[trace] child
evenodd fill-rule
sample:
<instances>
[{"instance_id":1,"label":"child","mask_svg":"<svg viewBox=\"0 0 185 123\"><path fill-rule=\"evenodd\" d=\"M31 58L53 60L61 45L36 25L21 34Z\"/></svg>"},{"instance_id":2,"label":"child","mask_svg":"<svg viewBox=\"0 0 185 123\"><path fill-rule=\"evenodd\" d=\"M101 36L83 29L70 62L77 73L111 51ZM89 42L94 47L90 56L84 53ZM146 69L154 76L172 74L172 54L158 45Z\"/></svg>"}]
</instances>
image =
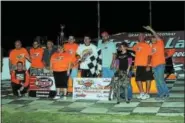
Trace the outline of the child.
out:
<instances>
[{"instance_id":1,"label":"child","mask_svg":"<svg viewBox=\"0 0 185 123\"><path fill-rule=\"evenodd\" d=\"M17 67L15 71L12 71L11 76L11 83L14 96L23 96L21 95L27 93L28 88L29 84L29 75L28 71L25 71L24 68L23 62L18 61L16 67Z\"/></svg>"},{"instance_id":2,"label":"child","mask_svg":"<svg viewBox=\"0 0 185 123\"><path fill-rule=\"evenodd\" d=\"M123 71L127 72L127 75L131 78L132 75L131 74L132 58L131 54L128 52L127 53L126 46L127 48L127 43L123 42L119 47L120 52L117 54L117 62L118 66L117 64L117 69ZM129 84L128 89L128 95L129 101L132 97L132 89L131 84ZM121 96L122 98L122 93Z\"/></svg>"}]
</instances>

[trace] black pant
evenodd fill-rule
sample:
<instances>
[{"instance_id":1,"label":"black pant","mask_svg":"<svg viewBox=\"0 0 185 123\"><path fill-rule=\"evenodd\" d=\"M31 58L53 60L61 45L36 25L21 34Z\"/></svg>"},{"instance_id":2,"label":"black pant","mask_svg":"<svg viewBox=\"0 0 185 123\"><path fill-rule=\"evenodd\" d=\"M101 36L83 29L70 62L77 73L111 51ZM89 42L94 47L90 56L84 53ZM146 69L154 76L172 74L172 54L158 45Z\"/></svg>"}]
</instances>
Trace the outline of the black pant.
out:
<instances>
[{"instance_id":1,"label":"black pant","mask_svg":"<svg viewBox=\"0 0 185 123\"><path fill-rule=\"evenodd\" d=\"M17 91L23 86L19 84L16 84L12 82L11 84L13 93L14 96L18 96L18 92ZM27 93L28 87L26 87L22 90L24 91L21 91L21 94L23 94Z\"/></svg>"},{"instance_id":2,"label":"black pant","mask_svg":"<svg viewBox=\"0 0 185 123\"><path fill-rule=\"evenodd\" d=\"M95 77L91 74L90 70L86 69L81 69L81 77L87 78L91 77Z\"/></svg>"}]
</instances>

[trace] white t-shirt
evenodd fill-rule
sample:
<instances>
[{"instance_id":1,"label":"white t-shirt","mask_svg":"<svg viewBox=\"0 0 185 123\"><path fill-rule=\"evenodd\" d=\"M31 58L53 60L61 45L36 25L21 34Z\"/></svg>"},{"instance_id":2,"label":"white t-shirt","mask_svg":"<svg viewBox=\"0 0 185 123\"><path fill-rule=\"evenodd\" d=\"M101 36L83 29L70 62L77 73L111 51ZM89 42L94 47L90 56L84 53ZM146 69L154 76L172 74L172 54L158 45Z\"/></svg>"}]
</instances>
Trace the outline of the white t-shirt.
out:
<instances>
[{"instance_id":1,"label":"white t-shirt","mask_svg":"<svg viewBox=\"0 0 185 123\"><path fill-rule=\"evenodd\" d=\"M80 69L89 69L87 64L89 63L88 60L90 56L95 55L93 56L97 57L97 47L95 45L91 44L88 46L84 45L86 44L82 44L78 47L77 52L77 54L80 55L81 58L86 60L82 61L84 62L81 62L80 67Z\"/></svg>"}]
</instances>

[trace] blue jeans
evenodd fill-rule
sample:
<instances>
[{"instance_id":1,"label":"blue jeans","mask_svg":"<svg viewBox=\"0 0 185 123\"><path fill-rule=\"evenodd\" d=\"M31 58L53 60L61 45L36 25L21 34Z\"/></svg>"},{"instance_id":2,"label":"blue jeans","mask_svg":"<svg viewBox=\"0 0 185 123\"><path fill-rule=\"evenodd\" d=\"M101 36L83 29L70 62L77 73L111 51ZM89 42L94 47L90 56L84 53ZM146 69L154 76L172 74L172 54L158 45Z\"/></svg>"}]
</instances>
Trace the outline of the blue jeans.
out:
<instances>
[{"instance_id":1,"label":"blue jeans","mask_svg":"<svg viewBox=\"0 0 185 123\"><path fill-rule=\"evenodd\" d=\"M106 67L103 67L102 70L102 74L103 78L112 78L114 75L114 70L111 69Z\"/></svg>"},{"instance_id":2,"label":"blue jeans","mask_svg":"<svg viewBox=\"0 0 185 123\"><path fill-rule=\"evenodd\" d=\"M73 79L77 77L78 75L78 69L77 68L73 68L71 71L70 77Z\"/></svg>"},{"instance_id":3,"label":"blue jeans","mask_svg":"<svg viewBox=\"0 0 185 123\"><path fill-rule=\"evenodd\" d=\"M154 69L153 67L154 77L156 82L156 86L158 91L158 96L161 97L165 95L169 95L169 91L165 81L164 78L165 65L160 65L156 66Z\"/></svg>"}]
</instances>

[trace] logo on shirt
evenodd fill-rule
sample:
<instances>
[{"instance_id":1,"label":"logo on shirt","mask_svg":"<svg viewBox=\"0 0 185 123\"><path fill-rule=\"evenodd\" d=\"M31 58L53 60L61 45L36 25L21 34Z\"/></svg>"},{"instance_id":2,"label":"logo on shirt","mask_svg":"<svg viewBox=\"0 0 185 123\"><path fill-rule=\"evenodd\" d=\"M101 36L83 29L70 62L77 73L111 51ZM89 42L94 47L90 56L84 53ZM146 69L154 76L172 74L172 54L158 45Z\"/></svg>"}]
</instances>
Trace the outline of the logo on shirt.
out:
<instances>
[{"instance_id":1,"label":"logo on shirt","mask_svg":"<svg viewBox=\"0 0 185 123\"><path fill-rule=\"evenodd\" d=\"M32 56L32 58L38 57L40 53L34 53Z\"/></svg>"},{"instance_id":2,"label":"logo on shirt","mask_svg":"<svg viewBox=\"0 0 185 123\"><path fill-rule=\"evenodd\" d=\"M104 47L104 49L108 49L108 47Z\"/></svg>"},{"instance_id":3,"label":"logo on shirt","mask_svg":"<svg viewBox=\"0 0 185 123\"><path fill-rule=\"evenodd\" d=\"M141 47L137 47L136 51L137 49L137 51L141 51L142 48Z\"/></svg>"},{"instance_id":4,"label":"logo on shirt","mask_svg":"<svg viewBox=\"0 0 185 123\"><path fill-rule=\"evenodd\" d=\"M16 79L20 80L24 80L24 74L16 74Z\"/></svg>"},{"instance_id":5,"label":"logo on shirt","mask_svg":"<svg viewBox=\"0 0 185 123\"><path fill-rule=\"evenodd\" d=\"M84 60L88 58L86 57L89 57L92 53L92 49L87 49L83 51L82 54L82 59Z\"/></svg>"},{"instance_id":6,"label":"logo on shirt","mask_svg":"<svg viewBox=\"0 0 185 123\"><path fill-rule=\"evenodd\" d=\"M120 59L123 59L127 57L126 55L122 55L124 56L119 56Z\"/></svg>"},{"instance_id":7,"label":"logo on shirt","mask_svg":"<svg viewBox=\"0 0 185 123\"><path fill-rule=\"evenodd\" d=\"M15 57L19 60L20 60L24 58L24 54L20 54Z\"/></svg>"},{"instance_id":8,"label":"logo on shirt","mask_svg":"<svg viewBox=\"0 0 185 123\"><path fill-rule=\"evenodd\" d=\"M58 56L55 60L60 61L58 60L63 60L63 56Z\"/></svg>"}]
</instances>

